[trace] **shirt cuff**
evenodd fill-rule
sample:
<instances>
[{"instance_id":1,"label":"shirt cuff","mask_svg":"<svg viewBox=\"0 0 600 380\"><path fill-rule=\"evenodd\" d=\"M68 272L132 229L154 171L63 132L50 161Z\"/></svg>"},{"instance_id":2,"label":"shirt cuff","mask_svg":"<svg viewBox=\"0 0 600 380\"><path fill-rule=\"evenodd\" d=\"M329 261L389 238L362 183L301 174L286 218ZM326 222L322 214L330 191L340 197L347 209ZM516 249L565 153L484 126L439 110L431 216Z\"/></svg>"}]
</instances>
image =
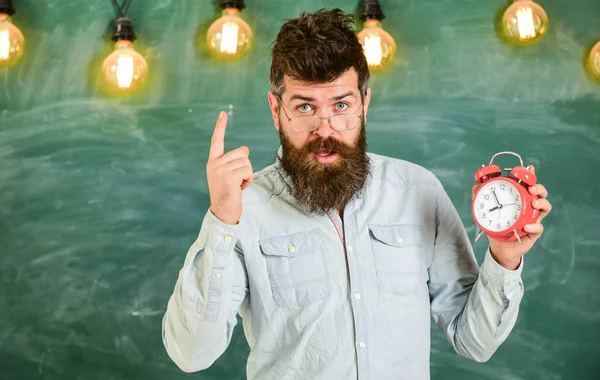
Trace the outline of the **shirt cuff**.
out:
<instances>
[{"instance_id":1,"label":"shirt cuff","mask_svg":"<svg viewBox=\"0 0 600 380\"><path fill-rule=\"evenodd\" d=\"M232 225L224 223L213 214L209 208L203 222L203 226L207 226L209 228L204 229L207 233L207 246L215 252L219 254L227 254L232 251L237 241L237 235L239 231L239 225Z\"/></svg>"},{"instance_id":2,"label":"shirt cuff","mask_svg":"<svg viewBox=\"0 0 600 380\"><path fill-rule=\"evenodd\" d=\"M198 302L197 306L199 314L203 316L205 322L214 322L218 320L221 314L224 295L230 292L231 280L233 273L231 266L232 261L231 256L238 238L237 235L238 230L237 225L228 225L217 218L209 209L203 221L202 230L207 235L206 246L207 249L205 266L203 269L203 277L208 280L205 302Z\"/></svg>"},{"instance_id":3,"label":"shirt cuff","mask_svg":"<svg viewBox=\"0 0 600 380\"><path fill-rule=\"evenodd\" d=\"M481 269L482 274L484 279L488 282L495 288L503 291L507 293L514 288L520 283L522 282L521 274L523 269L524 259L522 255L521 262L516 270L509 270L503 267L494 260L488 247Z\"/></svg>"},{"instance_id":4,"label":"shirt cuff","mask_svg":"<svg viewBox=\"0 0 600 380\"><path fill-rule=\"evenodd\" d=\"M238 229L239 223L234 225L225 223L223 222L215 216L209 208L205 218L205 222L209 222L210 225L214 225L222 228L232 232Z\"/></svg>"}]
</instances>

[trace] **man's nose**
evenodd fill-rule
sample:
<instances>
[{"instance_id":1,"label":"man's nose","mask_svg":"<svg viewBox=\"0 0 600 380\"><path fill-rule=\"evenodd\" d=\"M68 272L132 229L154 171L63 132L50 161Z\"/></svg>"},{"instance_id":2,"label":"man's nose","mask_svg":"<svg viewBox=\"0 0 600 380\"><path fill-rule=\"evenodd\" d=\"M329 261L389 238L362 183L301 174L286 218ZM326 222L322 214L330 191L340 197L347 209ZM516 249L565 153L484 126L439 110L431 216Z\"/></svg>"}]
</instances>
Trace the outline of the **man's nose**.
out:
<instances>
[{"instance_id":1,"label":"man's nose","mask_svg":"<svg viewBox=\"0 0 600 380\"><path fill-rule=\"evenodd\" d=\"M330 119L326 118L321 118L320 124L318 128L314 131L315 134L324 138L328 138L330 136L335 133L335 130L332 128Z\"/></svg>"}]
</instances>

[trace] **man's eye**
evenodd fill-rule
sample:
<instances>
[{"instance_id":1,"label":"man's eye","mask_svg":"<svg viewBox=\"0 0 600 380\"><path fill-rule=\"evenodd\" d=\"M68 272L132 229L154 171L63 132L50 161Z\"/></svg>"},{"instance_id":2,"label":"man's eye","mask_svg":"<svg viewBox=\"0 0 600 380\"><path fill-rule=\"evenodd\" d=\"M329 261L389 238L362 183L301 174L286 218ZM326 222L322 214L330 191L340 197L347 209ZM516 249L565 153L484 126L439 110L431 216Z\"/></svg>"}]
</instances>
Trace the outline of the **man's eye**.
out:
<instances>
[{"instance_id":1,"label":"man's eye","mask_svg":"<svg viewBox=\"0 0 600 380\"><path fill-rule=\"evenodd\" d=\"M337 111L344 111L348 109L348 104L343 102L340 102L336 103L335 107Z\"/></svg>"},{"instance_id":2,"label":"man's eye","mask_svg":"<svg viewBox=\"0 0 600 380\"><path fill-rule=\"evenodd\" d=\"M300 111L304 113L312 110L312 108L311 106L307 104L304 104L296 108Z\"/></svg>"}]
</instances>

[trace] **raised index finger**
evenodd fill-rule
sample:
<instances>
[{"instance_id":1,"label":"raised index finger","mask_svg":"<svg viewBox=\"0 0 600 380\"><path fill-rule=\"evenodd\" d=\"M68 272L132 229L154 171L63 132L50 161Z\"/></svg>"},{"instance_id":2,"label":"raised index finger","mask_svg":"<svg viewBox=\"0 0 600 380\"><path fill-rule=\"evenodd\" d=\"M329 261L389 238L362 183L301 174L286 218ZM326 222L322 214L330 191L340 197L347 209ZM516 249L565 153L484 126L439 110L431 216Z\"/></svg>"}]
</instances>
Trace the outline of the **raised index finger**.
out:
<instances>
[{"instance_id":1,"label":"raised index finger","mask_svg":"<svg viewBox=\"0 0 600 380\"><path fill-rule=\"evenodd\" d=\"M227 122L227 114L223 111L221 111L214 130L211 140L209 155L209 159L215 159L221 157L224 153L224 140Z\"/></svg>"}]
</instances>

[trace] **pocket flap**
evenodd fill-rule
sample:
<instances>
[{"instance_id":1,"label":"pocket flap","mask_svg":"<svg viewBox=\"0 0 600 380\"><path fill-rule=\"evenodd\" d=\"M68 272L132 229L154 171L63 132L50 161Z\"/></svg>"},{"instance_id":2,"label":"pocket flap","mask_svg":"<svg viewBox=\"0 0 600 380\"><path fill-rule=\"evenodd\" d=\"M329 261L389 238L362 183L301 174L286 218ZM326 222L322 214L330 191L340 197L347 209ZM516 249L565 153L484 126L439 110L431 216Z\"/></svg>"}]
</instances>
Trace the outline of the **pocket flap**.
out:
<instances>
[{"instance_id":1,"label":"pocket flap","mask_svg":"<svg viewBox=\"0 0 600 380\"><path fill-rule=\"evenodd\" d=\"M288 235L272 237L260 240L259 241L260 248L264 254L270 256L293 257L320 252L321 248L321 243L320 232L317 228L312 230L305 231Z\"/></svg>"},{"instance_id":2,"label":"pocket flap","mask_svg":"<svg viewBox=\"0 0 600 380\"><path fill-rule=\"evenodd\" d=\"M395 247L402 248L421 244L423 236L422 227L421 225L413 224L396 224L392 225L369 225L369 229L374 238L388 245Z\"/></svg>"}]
</instances>

